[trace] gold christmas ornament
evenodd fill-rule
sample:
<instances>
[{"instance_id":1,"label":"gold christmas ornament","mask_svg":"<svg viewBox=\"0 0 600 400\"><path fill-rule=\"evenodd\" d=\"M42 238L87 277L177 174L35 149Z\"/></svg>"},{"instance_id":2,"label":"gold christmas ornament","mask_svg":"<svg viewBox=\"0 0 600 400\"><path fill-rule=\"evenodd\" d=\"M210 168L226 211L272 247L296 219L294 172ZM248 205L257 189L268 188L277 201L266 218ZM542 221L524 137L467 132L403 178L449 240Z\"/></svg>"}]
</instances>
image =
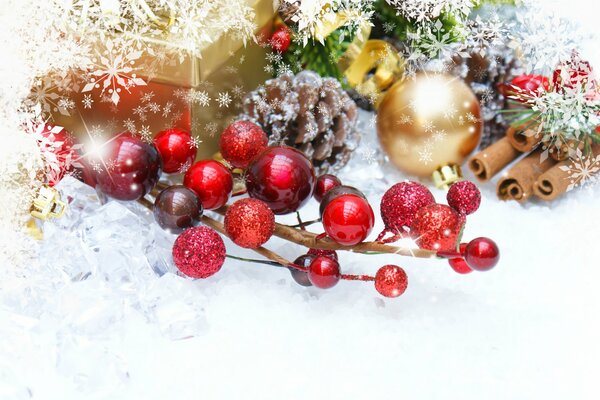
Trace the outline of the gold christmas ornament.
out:
<instances>
[{"instance_id":1,"label":"gold christmas ornament","mask_svg":"<svg viewBox=\"0 0 600 400\"><path fill-rule=\"evenodd\" d=\"M444 166L460 165L476 147L481 137L482 127L479 102L473 92L461 79L446 74L420 73L414 77L398 82L387 91L378 108L377 123L378 136L383 149L393 164L405 173L421 177L431 177L433 172Z\"/></svg>"}]
</instances>

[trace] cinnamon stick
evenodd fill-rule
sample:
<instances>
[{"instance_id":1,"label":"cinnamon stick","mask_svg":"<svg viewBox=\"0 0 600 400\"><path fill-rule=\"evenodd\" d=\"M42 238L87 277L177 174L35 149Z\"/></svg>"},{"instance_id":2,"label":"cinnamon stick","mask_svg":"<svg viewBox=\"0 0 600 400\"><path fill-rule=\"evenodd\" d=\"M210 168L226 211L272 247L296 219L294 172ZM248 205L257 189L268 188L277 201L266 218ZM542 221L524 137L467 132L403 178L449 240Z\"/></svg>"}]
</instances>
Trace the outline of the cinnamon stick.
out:
<instances>
[{"instance_id":1,"label":"cinnamon stick","mask_svg":"<svg viewBox=\"0 0 600 400\"><path fill-rule=\"evenodd\" d=\"M507 137L505 137L473 156L469 162L468 166L479 181L488 181L506 166L516 159L521 153L514 148Z\"/></svg>"},{"instance_id":2,"label":"cinnamon stick","mask_svg":"<svg viewBox=\"0 0 600 400\"><path fill-rule=\"evenodd\" d=\"M531 153L511 168L497 183L497 196L502 200L516 200L520 202L526 201L533 193L533 187L536 180L545 172L555 165L556 161L551 158L547 158L541 163L540 158L541 151L538 150Z\"/></svg>"},{"instance_id":3,"label":"cinnamon stick","mask_svg":"<svg viewBox=\"0 0 600 400\"><path fill-rule=\"evenodd\" d=\"M531 151L541 143L542 136L532 129L528 129L509 127L506 132L506 136L513 147L517 150L524 153Z\"/></svg>"}]
</instances>

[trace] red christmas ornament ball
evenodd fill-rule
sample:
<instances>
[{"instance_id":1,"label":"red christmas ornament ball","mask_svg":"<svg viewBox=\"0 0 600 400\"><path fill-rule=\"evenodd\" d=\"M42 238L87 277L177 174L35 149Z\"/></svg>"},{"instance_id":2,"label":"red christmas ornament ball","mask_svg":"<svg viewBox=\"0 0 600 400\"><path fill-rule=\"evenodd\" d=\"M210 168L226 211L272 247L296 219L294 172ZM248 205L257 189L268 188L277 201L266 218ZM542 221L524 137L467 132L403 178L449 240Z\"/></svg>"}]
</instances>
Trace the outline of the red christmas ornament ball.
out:
<instances>
[{"instance_id":1,"label":"red christmas ornament ball","mask_svg":"<svg viewBox=\"0 0 600 400\"><path fill-rule=\"evenodd\" d=\"M456 272L460 274L467 274L473 271L465 261L464 256L467 247L467 243L460 243L460 252L463 256L463 257L460 257L448 259L448 262L451 268Z\"/></svg>"},{"instance_id":2,"label":"red christmas ornament ball","mask_svg":"<svg viewBox=\"0 0 600 400\"><path fill-rule=\"evenodd\" d=\"M195 159L197 154L197 148L193 145L191 136L189 132L176 128L172 128L159 132L154 139L154 143L161 157L163 165L163 171L166 173L183 173L191 166Z\"/></svg>"},{"instance_id":3,"label":"red christmas ornament ball","mask_svg":"<svg viewBox=\"0 0 600 400\"><path fill-rule=\"evenodd\" d=\"M237 121L228 126L223 132L220 139L220 151L224 159L237 168L245 169L253 159L255 157L267 148L268 144L268 139L266 133L257 125L249 121Z\"/></svg>"},{"instance_id":4,"label":"red christmas ornament ball","mask_svg":"<svg viewBox=\"0 0 600 400\"><path fill-rule=\"evenodd\" d=\"M292 267L288 267L293 278L295 282L302 286L307 287L313 286L308 277L308 273L304 271ZM307 268L308 268L312 262L316 257L315 255L306 254L297 258L294 262L294 264Z\"/></svg>"},{"instance_id":5,"label":"red christmas ornament ball","mask_svg":"<svg viewBox=\"0 0 600 400\"><path fill-rule=\"evenodd\" d=\"M242 199L235 202L226 212L224 222L225 229L229 238L235 243L241 247L254 249L259 247L269 240L273 233L275 228L275 220L274 215L270 208L262 201L254 199Z\"/></svg>"},{"instance_id":6,"label":"red christmas ornament ball","mask_svg":"<svg viewBox=\"0 0 600 400\"><path fill-rule=\"evenodd\" d=\"M210 210L219 208L226 204L233 190L233 179L229 170L219 162L212 160L202 160L195 163L185 174L183 183L188 188L195 192L201 200L204 209Z\"/></svg>"},{"instance_id":7,"label":"red christmas ornament ball","mask_svg":"<svg viewBox=\"0 0 600 400\"><path fill-rule=\"evenodd\" d=\"M449 206L441 204L432 204L422 208L416 213L412 223L410 233L419 247L425 249L439 251L448 251L456 248L456 246L464 220L464 218Z\"/></svg>"},{"instance_id":8,"label":"red christmas ornament ball","mask_svg":"<svg viewBox=\"0 0 600 400\"><path fill-rule=\"evenodd\" d=\"M385 265L378 270L375 277L375 288L383 296L391 298L398 297L404 293L408 284L408 278L406 272L401 267L393 265Z\"/></svg>"},{"instance_id":9,"label":"red christmas ornament ball","mask_svg":"<svg viewBox=\"0 0 600 400\"><path fill-rule=\"evenodd\" d=\"M322 201L327 192L334 188L342 185L341 181L336 176L329 174L325 174L318 177L315 186L314 197L318 202Z\"/></svg>"},{"instance_id":10,"label":"red christmas ornament ball","mask_svg":"<svg viewBox=\"0 0 600 400\"><path fill-rule=\"evenodd\" d=\"M283 53L287 51L291 43L291 33L288 27L281 25L283 26L278 27L272 35L269 42L274 51L281 53Z\"/></svg>"},{"instance_id":11,"label":"red christmas ornament ball","mask_svg":"<svg viewBox=\"0 0 600 400\"><path fill-rule=\"evenodd\" d=\"M370 233L374 225L375 220L373 210L366 200L356 195L346 194L337 197L330 202L325 209L322 220L324 228L328 236L339 244L350 246L355 245L363 241Z\"/></svg>"},{"instance_id":12,"label":"red christmas ornament ball","mask_svg":"<svg viewBox=\"0 0 600 400\"><path fill-rule=\"evenodd\" d=\"M336 285L341 278L340 268L338 262L328 257L321 256L315 258L311 263L308 270L308 277L311 283L316 287L324 289L330 288Z\"/></svg>"},{"instance_id":13,"label":"red christmas ornament ball","mask_svg":"<svg viewBox=\"0 0 600 400\"><path fill-rule=\"evenodd\" d=\"M466 262L471 269L479 271L486 271L491 269L497 265L500 257L499 248L493 240L483 237L479 237L469 242L464 253L464 257Z\"/></svg>"},{"instance_id":14,"label":"red christmas ornament ball","mask_svg":"<svg viewBox=\"0 0 600 400\"><path fill-rule=\"evenodd\" d=\"M402 182L394 185L383 195L380 206L380 210L383 221L387 229L396 232L400 232L404 231L404 227L410 227L413 221L415 214L422 208L431 204L435 203L435 199L426 186L416 182Z\"/></svg>"},{"instance_id":15,"label":"red christmas ornament ball","mask_svg":"<svg viewBox=\"0 0 600 400\"><path fill-rule=\"evenodd\" d=\"M469 181L461 181L453 184L449 189L447 193L447 199L448 205L460 213L467 215L474 213L479 208L481 201L481 193L475 184Z\"/></svg>"},{"instance_id":16,"label":"red christmas ornament ball","mask_svg":"<svg viewBox=\"0 0 600 400\"><path fill-rule=\"evenodd\" d=\"M206 227L193 227L186 230L175 240L172 251L173 260L178 269L184 274L193 278L206 278L211 276L220 270L225 260L226 254L226 249L222 238L217 232L210 228Z\"/></svg>"},{"instance_id":17,"label":"red christmas ornament ball","mask_svg":"<svg viewBox=\"0 0 600 400\"><path fill-rule=\"evenodd\" d=\"M249 196L264 201L277 215L286 214L296 211L308 201L312 194L315 182L315 173L312 165L303 153L293 148L286 146L275 146L269 148L253 160L247 169L246 180L246 185Z\"/></svg>"},{"instance_id":18,"label":"red christmas ornament ball","mask_svg":"<svg viewBox=\"0 0 600 400\"><path fill-rule=\"evenodd\" d=\"M338 261L338 256L336 251L332 250L326 250L311 248L308 252L309 255L313 255L317 257L319 256L323 256L331 258L335 260L336 261Z\"/></svg>"},{"instance_id":19,"label":"red christmas ornament ball","mask_svg":"<svg viewBox=\"0 0 600 400\"><path fill-rule=\"evenodd\" d=\"M351 186L343 185L341 186L337 186L327 191L320 203L319 210L319 215L322 216L328 204L334 199L344 194L353 194L358 196L366 200L366 196L359 190Z\"/></svg>"},{"instance_id":20,"label":"red christmas ornament ball","mask_svg":"<svg viewBox=\"0 0 600 400\"><path fill-rule=\"evenodd\" d=\"M158 152L154 146L144 142L129 133L119 135L104 145L105 152L102 158L100 168L92 171L93 177L97 188L110 197L120 200L136 200L142 197L150 191L158 181L161 170L161 162Z\"/></svg>"}]
</instances>

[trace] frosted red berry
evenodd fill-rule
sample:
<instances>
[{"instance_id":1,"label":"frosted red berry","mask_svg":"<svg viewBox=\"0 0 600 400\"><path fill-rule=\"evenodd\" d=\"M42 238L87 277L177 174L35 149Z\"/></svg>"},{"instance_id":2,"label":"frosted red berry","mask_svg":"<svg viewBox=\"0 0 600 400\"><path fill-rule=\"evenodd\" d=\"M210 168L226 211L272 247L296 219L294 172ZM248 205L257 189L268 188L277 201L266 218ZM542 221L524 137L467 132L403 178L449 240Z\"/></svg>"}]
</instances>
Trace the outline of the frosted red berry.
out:
<instances>
[{"instance_id":1,"label":"frosted red berry","mask_svg":"<svg viewBox=\"0 0 600 400\"><path fill-rule=\"evenodd\" d=\"M274 51L281 53L283 53L287 51L291 43L291 31L287 27L282 25L278 28L275 31L272 35L270 39L270 44Z\"/></svg>"},{"instance_id":2,"label":"frosted red berry","mask_svg":"<svg viewBox=\"0 0 600 400\"><path fill-rule=\"evenodd\" d=\"M338 283L341 278L340 268L338 262L328 257L321 256L315 258L311 263L308 270L308 277L311 283L316 287L324 289L333 287Z\"/></svg>"},{"instance_id":3,"label":"frosted red berry","mask_svg":"<svg viewBox=\"0 0 600 400\"><path fill-rule=\"evenodd\" d=\"M225 215L224 222L224 226L228 236L233 242L242 247L255 249L261 246L271 238L275 228L275 220L274 215L270 208L263 202L259 200L246 198L239 200L229 207Z\"/></svg>"},{"instance_id":4,"label":"frosted red berry","mask_svg":"<svg viewBox=\"0 0 600 400\"><path fill-rule=\"evenodd\" d=\"M225 129L221 135L219 144L221 154L225 160L235 167L244 169L247 168L252 159L265 150L268 145L268 139L266 133L257 125L249 121L240 120L231 124Z\"/></svg>"},{"instance_id":5,"label":"frosted red berry","mask_svg":"<svg viewBox=\"0 0 600 400\"><path fill-rule=\"evenodd\" d=\"M448 205L460 213L467 215L474 213L479 208L481 200L481 193L475 184L469 181L461 181L453 184L449 189L447 193L447 199Z\"/></svg>"},{"instance_id":6,"label":"frosted red berry","mask_svg":"<svg viewBox=\"0 0 600 400\"><path fill-rule=\"evenodd\" d=\"M417 182L402 182L394 185L386 191L382 198L380 208L381 216L386 228L394 232L400 232L404 231L404 227L410 227L416 213L422 208L431 204L435 203L435 199L429 190L423 185Z\"/></svg>"},{"instance_id":7,"label":"frosted red berry","mask_svg":"<svg viewBox=\"0 0 600 400\"><path fill-rule=\"evenodd\" d=\"M226 254L226 249L223 241L220 235L212 229L207 227L193 227L186 230L175 240L172 251L173 260L177 268L184 274L193 278L206 278L211 276L220 270L225 260Z\"/></svg>"},{"instance_id":8,"label":"frosted red berry","mask_svg":"<svg viewBox=\"0 0 600 400\"><path fill-rule=\"evenodd\" d=\"M464 218L449 206L441 204L432 204L422 208L416 213L411 226L410 234L420 248L429 250L442 251L447 251L455 249L464 222Z\"/></svg>"},{"instance_id":9,"label":"frosted red berry","mask_svg":"<svg viewBox=\"0 0 600 400\"><path fill-rule=\"evenodd\" d=\"M375 277L375 288L383 296L392 298L402 295L406 290L408 283L408 278L406 272L401 267L393 265L385 265L378 270Z\"/></svg>"}]
</instances>

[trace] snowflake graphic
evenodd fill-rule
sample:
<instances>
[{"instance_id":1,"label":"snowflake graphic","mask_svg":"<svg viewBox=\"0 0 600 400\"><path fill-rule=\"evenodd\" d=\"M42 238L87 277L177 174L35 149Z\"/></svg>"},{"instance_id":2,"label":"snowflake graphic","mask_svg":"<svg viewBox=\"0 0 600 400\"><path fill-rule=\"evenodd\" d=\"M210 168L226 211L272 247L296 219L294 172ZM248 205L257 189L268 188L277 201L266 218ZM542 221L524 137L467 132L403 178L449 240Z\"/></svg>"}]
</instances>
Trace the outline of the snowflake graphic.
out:
<instances>
[{"instance_id":1,"label":"snowflake graphic","mask_svg":"<svg viewBox=\"0 0 600 400\"><path fill-rule=\"evenodd\" d=\"M85 94L82 100L82 103L85 109L91 109L94 102L94 101L92 98L91 94Z\"/></svg>"},{"instance_id":2,"label":"snowflake graphic","mask_svg":"<svg viewBox=\"0 0 600 400\"><path fill-rule=\"evenodd\" d=\"M157 103L153 102L149 102L147 106L147 110L155 114L161 111L161 106Z\"/></svg>"},{"instance_id":3,"label":"snowflake graphic","mask_svg":"<svg viewBox=\"0 0 600 400\"><path fill-rule=\"evenodd\" d=\"M427 165L433 161L432 157L432 153L430 148L429 146L425 146L420 150L418 151L419 159L419 161Z\"/></svg>"},{"instance_id":4,"label":"snowflake graphic","mask_svg":"<svg viewBox=\"0 0 600 400\"><path fill-rule=\"evenodd\" d=\"M189 102L197 104L203 107L208 107L210 104L211 99L206 91L200 91L192 90L189 94Z\"/></svg>"},{"instance_id":5,"label":"snowflake graphic","mask_svg":"<svg viewBox=\"0 0 600 400\"><path fill-rule=\"evenodd\" d=\"M103 136L104 136L105 132L102 126L100 125L92 125L88 132L89 135L93 138L99 138Z\"/></svg>"},{"instance_id":6,"label":"snowflake graphic","mask_svg":"<svg viewBox=\"0 0 600 400\"><path fill-rule=\"evenodd\" d=\"M364 146L359 149L358 152L360 155L362 160L368 163L368 164L372 164L376 162L377 160L377 150L373 149L368 146Z\"/></svg>"},{"instance_id":7,"label":"snowflake graphic","mask_svg":"<svg viewBox=\"0 0 600 400\"><path fill-rule=\"evenodd\" d=\"M147 143L151 143L152 141L152 133L149 126L142 125L140 131L139 129L139 134L142 140Z\"/></svg>"},{"instance_id":8,"label":"snowflake graphic","mask_svg":"<svg viewBox=\"0 0 600 400\"><path fill-rule=\"evenodd\" d=\"M218 97L216 100L220 109L223 107L228 108L232 100L230 94L227 92L220 92L218 93Z\"/></svg>"},{"instance_id":9,"label":"snowflake graphic","mask_svg":"<svg viewBox=\"0 0 600 400\"><path fill-rule=\"evenodd\" d=\"M137 131L137 129L135 123L132 119L128 118L127 119L123 121L123 127L128 131L132 133L136 133Z\"/></svg>"},{"instance_id":10,"label":"snowflake graphic","mask_svg":"<svg viewBox=\"0 0 600 400\"><path fill-rule=\"evenodd\" d=\"M173 112L174 105L175 106L173 102L169 101L164 105L163 109L162 116L166 118Z\"/></svg>"},{"instance_id":11,"label":"snowflake graphic","mask_svg":"<svg viewBox=\"0 0 600 400\"><path fill-rule=\"evenodd\" d=\"M567 192L577 187L597 182L600 179L596 175L600 170L600 155L596 156L591 155L589 156L583 156L580 150L577 150L577 154L575 158L572 159L569 165L559 167L560 170L567 172L568 176L567 178L570 182L567 188Z\"/></svg>"},{"instance_id":12,"label":"snowflake graphic","mask_svg":"<svg viewBox=\"0 0 600 400\"><path fill-rule=\"evenodd\" d=\"M75 104L71 99L67 98L62 98L57 102L58 107L67 110L71 110L75 108Z\"/></svg>"},{"instance_id":13,"label":"snowflake graphic","mask_svg":"<svg viewBox=\"0 0 600 400\"><path fill-rule=\"evenodd\" d=\"M244 91L243 86L239 85L235 85L232 89L231 91L234 97L235 98L239 99L243 97L244 95Z\"/></svg>"},{"instance_id":14,"label":"snowflake graphic","mask_svg":"<svg viewBox=\"0 0 600 400\"><path fill-rule=\"evenodd\" d=\"M141 99L142 102L147 103L151 101L155 95L154 92L147 92L142 94Z\"/></svg>"},{"instance_id":15,"label":"snowflake graphic","mask_svg":"<svg viewBox=\"0 0 600 400\"><path fill-rule=\"evenodd\" d=\"M210 122L205 125L205 130L208 134L211 137L215 137L213 136L217 133L218 127L217 123L213 122Z\"/></svg>"},{"instance_id":16,"label":"snowflake graphic","mask_svg":"<svg viewBox=\"0 0 600 400\"><path fill-rule=\"evenodd\" d=\"M432 137L435 142L439 142L443 141L447 134L444 130L438 130L434 132Z\"/></svg>"},{"instance_id":17,"label":"snowflake graphic","mask_svg":"<svg viewBox=\"0 0 600 400\"><path fill-rule=\"evenodd\" d=\"M432 121L425 121L424 125L423 126L423 130L428 133L429 133L434 131L435 127Z\"/></svg>"},{"instance_id":18,"label":"snowflake graphic","mask_svg":"<svg viewBox=\"0 0 600 400\"><path fill-rule=\"evenodd\" d=\"M199 148L200 143L202 143L202 140L197 136L192 136L189 141L188 143L190 147L191 148L195 148L195 149Z\"/></svg>"},{"instance_id":19,"label":"snowflake graphic","mask_svg":"<svg viewBox=\"0 0 600 400\"><path fill-rule=\"evenodd\" d=\"M137 115L141 122L142 121L146 121L147 117L146 111L147 113L146 107L140 106L138 106L133 109L133 114Z\"/></svg>"}]
</instances>

